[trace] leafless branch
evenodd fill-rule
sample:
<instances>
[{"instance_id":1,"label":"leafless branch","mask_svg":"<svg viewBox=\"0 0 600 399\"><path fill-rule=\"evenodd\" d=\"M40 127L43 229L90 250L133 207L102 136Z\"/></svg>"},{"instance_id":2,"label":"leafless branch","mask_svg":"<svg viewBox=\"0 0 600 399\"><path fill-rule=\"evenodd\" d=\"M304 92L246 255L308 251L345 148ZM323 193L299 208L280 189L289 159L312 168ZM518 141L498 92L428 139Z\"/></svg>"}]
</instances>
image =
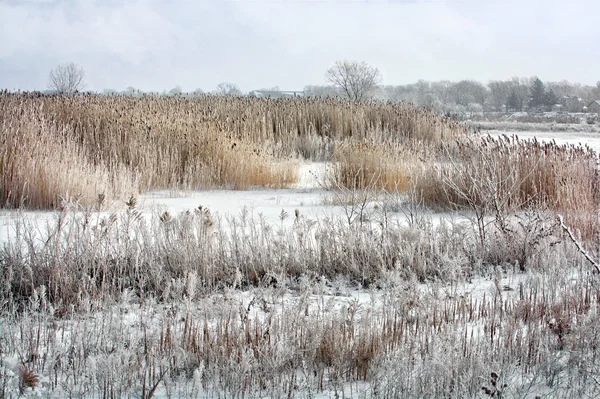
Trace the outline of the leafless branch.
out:
<instances>
[{"instance_id":1,"label":"leafless branch","mask_svg":"<svg viewBox=\"0 0 600 399\"><path fill-rule=\"evenodd\" d=\"M60 94L72 94L83 89L85 86L84 80L85 74L83 68L73 63L63 64L58 66L50 72L48 88Z\"/></svg>"},{"instance_id":2,"label":"leafless branch","mask_svg":"<svg viewBox=\"0 0 600 399\"><path fill-rule=\"evenodd\" d=\"M237 96L242 95L242 92L236 84L227 82L223 82L217 85L217 92L219 95L228 96Z\"/></svg>"},{"instance_id":3,"label":"leafless branch","mask_svg":"<svg viewBox=\"0 0 600 399\"><path fill-rule=\"evenodd\" d=\"M562 215L558 215L558 219L560 226L567 234L571 240L575 245L580 253L593 265L597 273L600 273L600 266L587 252L582 246L580 242L575 238L569 227L565 225L563 219Z\"/></svg>"},{"instance_id":4,"label":"leafless branch","mask_svg":"<svg viewBox=\"0 0 600 399\"><path fill-rule=\"evenodd\" d=\"M381 75L377 68L370 66L364 62L350 61L337 61L334 66L327 70L325 77L330 82L341 89L345 93L349 99L359 101L366 99L371 91L381 82Z\"/></svg>"}]
</instances>

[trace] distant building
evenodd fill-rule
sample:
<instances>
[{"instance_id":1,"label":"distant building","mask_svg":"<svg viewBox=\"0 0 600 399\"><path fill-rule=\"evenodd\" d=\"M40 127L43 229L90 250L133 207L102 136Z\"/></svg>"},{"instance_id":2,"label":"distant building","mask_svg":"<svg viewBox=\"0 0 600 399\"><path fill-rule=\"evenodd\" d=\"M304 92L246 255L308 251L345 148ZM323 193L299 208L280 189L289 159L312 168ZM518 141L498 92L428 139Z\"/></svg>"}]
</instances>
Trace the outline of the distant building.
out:
<instances>
[{"instance_id":1,"label":"distant building","mask_svg":"<svg viewBox=\"0 0 600 399\"><path fill-rule=\"evenodd\" d=\"M596 101L592 101L587 107L587 112L591 113L595 113L600 114L600 100L594 100Z\"/></svg>"},{"instance_id":2,"label":"distant building","mask_svg":"<svg viewBox=\"0 0 600 399\"><path fill-rule=\"evenodd\" d=\"M565 108L563 104L554 104L552 107L552 112L564 112L565 110Z\"/></svg>"},{"instance_id":3,"label":"distant building","mask_svg":"<svg viewBox=\"0 0 600 399\"><path fill-rule=\"evenodd\" d=\"M249 94L259 98L275 98L273 99L281 98L304 97L304 91L289 91L267 90L254 90Z\"/></svg>"}]
</instances>

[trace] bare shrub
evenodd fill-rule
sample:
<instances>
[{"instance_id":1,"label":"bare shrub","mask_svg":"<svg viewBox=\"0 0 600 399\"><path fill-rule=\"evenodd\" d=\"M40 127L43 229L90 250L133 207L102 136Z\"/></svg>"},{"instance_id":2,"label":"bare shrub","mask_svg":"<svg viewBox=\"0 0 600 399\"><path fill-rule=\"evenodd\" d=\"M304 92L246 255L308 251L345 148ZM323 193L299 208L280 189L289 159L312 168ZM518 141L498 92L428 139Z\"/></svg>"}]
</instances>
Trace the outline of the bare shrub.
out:
<instances>
[{"instance_id":1,"label":"bare shrub","mask_svg":"<svg viewBox=\"0 0 600 399\"><path fill-rule=\"evenodd\" d=\"M484 261L489 264L496 264L511 265L518 268L522 272L526 271L536 258L538 253L554 246L561 242L560 234L556 220L553 214L547 210L535 208L528 208L507 216L502 224L494 223L490 229L490 236L485 246L486 250Z\"/></svg>"},{"instance_id":2,"label":"bare shrub","mask_svg":"<svg viewBox=\"0 0 600 399\"><path fill-rule=\"evenodd\" d=\"M561 213L581 230L581 234L586 240L596 236L598 228L597 214L600 202L597 189L599 182L596 170L596 154L588 148L569 146L559 146L553 143L540 143L536 141L522 141L515 137L511 138L505 136L498 139L488 137L481 141L471 139L459 141L456 146L448 147L446 163L439 166L439 177L446 188L445 198L425 198L425 203L450 204L468 207L474 213L481 243L485 242L486 226L493 221L500 229L504 229L506 217L513 212L526 208L538 207Z\"/></svg>"},{"instance_id":3,"label":"bare shrub","mask_svg":"<svg viewBox=\"0 0 600 399\"><path fill-rule=\"evenodd\" d=\"M357 101L368 99L370 94L381 80L381 75L378 69L370 66L364 62L350 61L345 60L343 61L337 61L334 66L327 70L325 77L329 82L338 87L344 92L349 99Z\"/></svg>"}]
</instances>

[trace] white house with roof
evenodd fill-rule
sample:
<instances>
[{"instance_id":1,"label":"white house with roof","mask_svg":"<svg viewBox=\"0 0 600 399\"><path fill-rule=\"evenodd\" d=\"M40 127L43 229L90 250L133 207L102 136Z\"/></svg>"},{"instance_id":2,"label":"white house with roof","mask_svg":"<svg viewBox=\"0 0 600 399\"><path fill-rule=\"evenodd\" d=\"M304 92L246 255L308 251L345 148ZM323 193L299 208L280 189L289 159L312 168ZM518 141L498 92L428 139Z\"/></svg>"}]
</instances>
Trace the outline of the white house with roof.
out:
<instances>
[{"instance_id":1,"label":"white house with roof","mask_svg":"<svg viewBox=\"0 0 600 399\"><path fill-rule=\"evenodd\" d=\"M594 100L586 107L588 113L595 113L600 114L600 100Z\"/></svg>"}]
</instances>

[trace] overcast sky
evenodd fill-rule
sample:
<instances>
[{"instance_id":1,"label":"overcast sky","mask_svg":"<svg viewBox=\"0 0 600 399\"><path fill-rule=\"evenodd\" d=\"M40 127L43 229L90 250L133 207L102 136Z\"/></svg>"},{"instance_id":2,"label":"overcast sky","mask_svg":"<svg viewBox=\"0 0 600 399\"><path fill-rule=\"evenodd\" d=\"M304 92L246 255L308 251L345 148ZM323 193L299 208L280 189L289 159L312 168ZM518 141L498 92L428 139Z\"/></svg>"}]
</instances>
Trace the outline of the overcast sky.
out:
<instances>
[{"instance_id":1,"label":"overcast sky","mask_svg":"<svg viewBox=\"0 0 600 399\"><path fill-rule=\"evenodd\" d=\"M187 92L199 88L211 92L219 82L236 82L243 91L278 86L283 90L300 90L307 84L325 84L324 73L336 60L347 59L364 61L379 68L385 84L406 84L420 80L450 80L473 79L481 81L538 75L543 81L563 79L592 85L600 79L600 1L596 0L361 0L108 0L104 1L0 0L0 88L29 90L46 89L49 71L59 63L73 62L82 66L86 73L87 90L123 89L129 85L144 90L168 90L179 84Z\"/></svg>"}]
</instances>

